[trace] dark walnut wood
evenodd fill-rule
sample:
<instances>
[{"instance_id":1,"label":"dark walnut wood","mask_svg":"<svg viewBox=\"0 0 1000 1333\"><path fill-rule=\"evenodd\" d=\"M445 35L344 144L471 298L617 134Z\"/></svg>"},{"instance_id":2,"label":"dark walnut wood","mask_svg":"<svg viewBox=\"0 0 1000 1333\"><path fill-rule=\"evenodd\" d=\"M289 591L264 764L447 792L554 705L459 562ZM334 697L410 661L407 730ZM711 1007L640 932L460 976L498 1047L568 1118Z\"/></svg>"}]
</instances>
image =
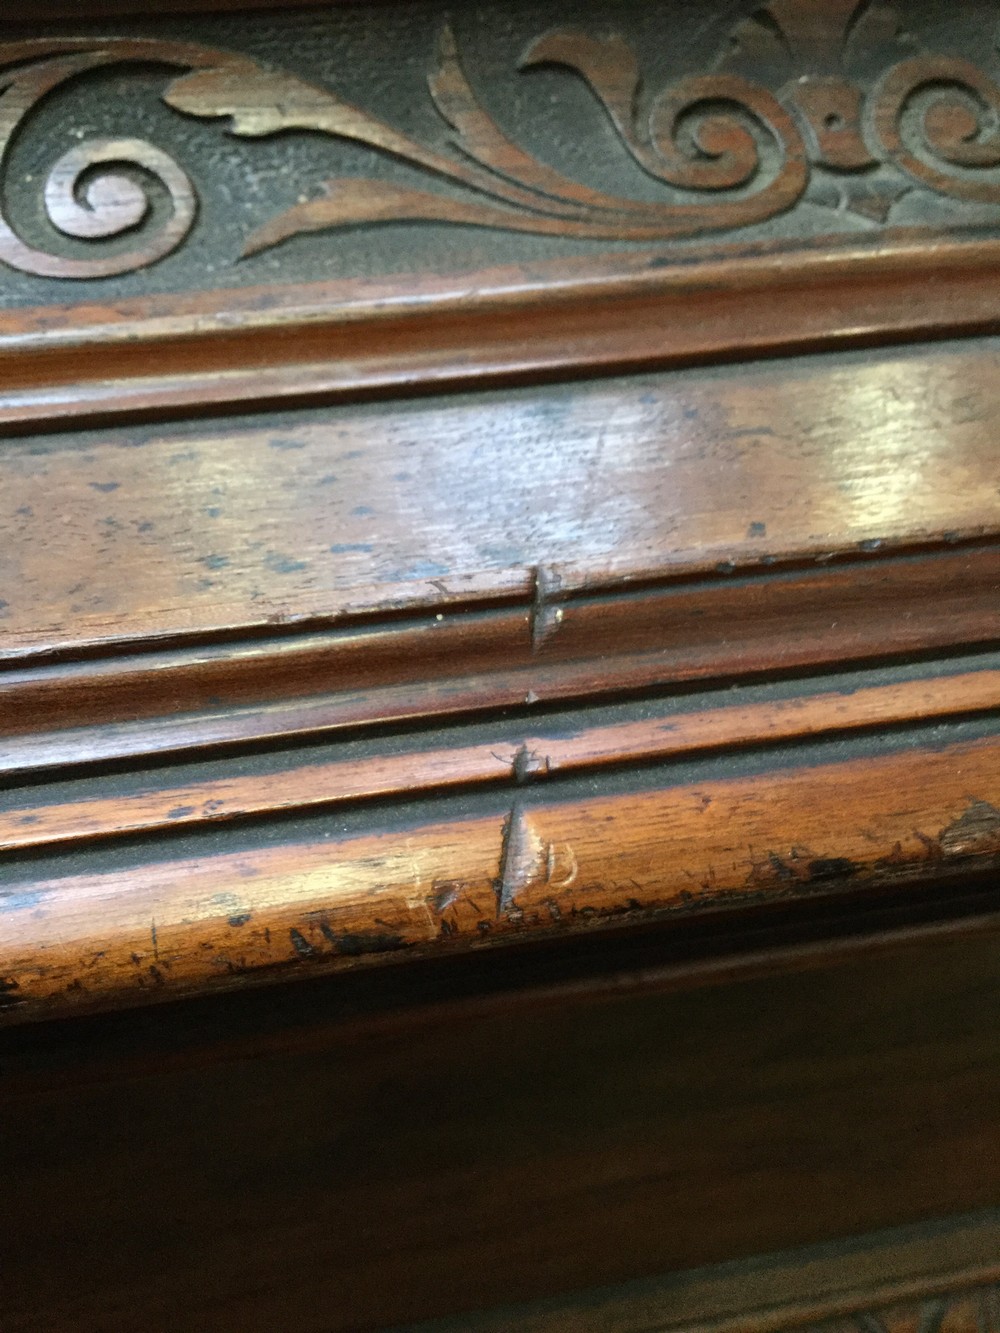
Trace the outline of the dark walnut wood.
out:
<instances>
[{"instance_id":1,"label":"dark walnut wood","mask_svg":"<svg viewBox=\"0 0 1000 1333\"><path fill-rule=\"evenodd\" d=\"M1000 305L1000 70L993 5L837 0L492 5L159 6L156 14L102 0L60 21L56 2L0 18L0 1170L11 1225L0 1236L2 1330L116 1330L610 1329L698 1333L981 1333L998 1325L997 877L1000 872Z\"/></svg>"},{"instance_id":2,"label":"dark walnut wood","mask_svg":"<svg viewBox=\"0 0 1000 1333\"><path fill-rule=\"evenodd\" d=\"M570 1312L556 1330L772 1329L840 1319L854 1333L858 1314L903 1304L906 1318L943 1295L997 1280L998 1000L997 921L950 922L837 943L828 920L821 941L722 965L708 957L659 968L649 937L616 954L602 982L593 956L571 963L567 949L529 959L494 953L488 967L413 968L269 990L197 1004L11 1030L0 1035L3 1195L18 1221L1 1233L6 1326L13 1330L176 1329L179 1319L206 1329L369 1330L449 1317L454 1328L477 1330L475 1311L543 1298ZM601 1295L565 1295L672 1272L662 1300L619 1293L620 1320L580 1317ZM748 1265L738 1282L686 1271L792 1247L837 1242L837 1251ZM840 1240L902 1224L919 1228L907 1247ZM507 1310L484 1327L551 1331L536 1312L519 1323ZM947 1333L979 1333L969 1306L957 1302ZM947 1222L947 1215L993 1208L981 1228Z\"/></svg>"},{"instance_id":3,"label":"dark walnut wood","mask_svg":"<svg viewBox=\"0 0 1000 1333\"><path fill-rule=\"evenodd\" d=\"M579 16L554 3L524 9L498 30L487 12L449 15L389 6L334 6L236 29L231 20L138 19L120 36L97 22L76 32L8 27L0 62L8 71L0 134L5 199L0 247L10 309L0 319L0 421L6 427L214 409L638 365L997 326L989 278L996 266L1000 155L991 126L1000 88L980 36L992 18L971 0L933 16L917 8L839 0L781 0L762 9L736 4L711 26L672 6L610 5ZM134 88L158 143L108 117L101 78ZM107 131L66 139L66 124L107 122ZM280 54L292 45L298 67L284 68Z\"/></svg>"}]
</instances>

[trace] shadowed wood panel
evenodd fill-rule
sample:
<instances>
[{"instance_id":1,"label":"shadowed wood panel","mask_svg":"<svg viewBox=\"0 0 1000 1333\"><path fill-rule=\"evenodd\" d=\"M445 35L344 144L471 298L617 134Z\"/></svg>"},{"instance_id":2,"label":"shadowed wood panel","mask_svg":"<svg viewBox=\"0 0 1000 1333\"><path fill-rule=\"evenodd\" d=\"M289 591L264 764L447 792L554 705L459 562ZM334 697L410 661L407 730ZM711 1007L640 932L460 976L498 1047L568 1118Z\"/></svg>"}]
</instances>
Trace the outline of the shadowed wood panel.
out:
<instances>
[{"instance_id":1,"label":"shadowed wood panel","mask_svg":"<svg viewBox=\"0 0 1000 1333\"><path fill-rule=\"evenodd\" d=\"M404 1006L378 1020L341 1018L343 991L332 981L253 1005L219 1002L4 1033L1 1149L6 1203L18 1220L2 1232L6 1327L13 1333L89 1333L126 1326L139 1309L145 1329L173 1333L179 1319L215 1333L250 1328L294 1329L309 1333L372 1329L446 1315L473 1330L475 1310L716 1263L998 1205L999 988L996 923L978 935L883 939L857 955L825 945L803 971L770 958L764 976L712 970L704 987L690 974L677 992L634 970L588 992L503 994L488 1001ZM964 1260L957 1244L945 1252L959 1274ZM62 1259L52 1265L55 1218Z\"/></svg>"}]
</instances>

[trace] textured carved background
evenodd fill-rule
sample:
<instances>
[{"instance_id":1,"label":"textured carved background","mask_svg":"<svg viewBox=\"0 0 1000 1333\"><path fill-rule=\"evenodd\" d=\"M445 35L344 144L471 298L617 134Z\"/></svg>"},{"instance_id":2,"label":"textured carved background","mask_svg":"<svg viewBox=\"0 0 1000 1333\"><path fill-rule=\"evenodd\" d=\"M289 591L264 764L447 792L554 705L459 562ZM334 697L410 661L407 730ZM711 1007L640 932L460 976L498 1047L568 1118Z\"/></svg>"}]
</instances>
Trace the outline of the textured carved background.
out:
<instances>
[{"instance_id":1,"label":"textured carved background","mask_svg":"<svg viewBox=\"0 0 1000 1333\"><path fill-rule=\"evenodd\" d=\"M0 299L12 303L136 292L426 269L451 271L637 244L674 248L710 237L722 243L871 232L884 226L1000 227L1000 59L995 6L967 1L947 7L914 0L772 0L766 7L590 3L444 9L432 3L380 8L378 25L366 10L336 9L243 20L235 17L118 23L110 41L106 23L37 35L6 28L0 54L0 144L5 143L0 234Z\"/></svg>"}]
</instances>

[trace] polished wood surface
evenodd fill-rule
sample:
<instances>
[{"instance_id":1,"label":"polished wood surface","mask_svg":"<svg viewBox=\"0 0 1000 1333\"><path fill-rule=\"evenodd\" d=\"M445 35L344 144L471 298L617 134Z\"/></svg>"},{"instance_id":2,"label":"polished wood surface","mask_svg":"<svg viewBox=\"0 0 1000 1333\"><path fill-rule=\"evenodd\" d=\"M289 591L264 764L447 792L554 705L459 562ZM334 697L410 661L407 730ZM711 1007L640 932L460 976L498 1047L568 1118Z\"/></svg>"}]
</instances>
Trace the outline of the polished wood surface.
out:
<instances>
[{"instance_id":1,"label":"polished wood surface","mask_svg":"<svg viewBox=\"0 0 1000 1333\"><path fill-rule=\"evenodd\" d=\"M745 973L736 963L656 973L656 946L649 941L594 985L592 956L575 980L553 986L568 954L479 969L478 982L463 967L438 974L432 1006L426 967L359 989L321 982L165 1010L9 1030L1 1037L4 1195L18 1222L2 1231L6 1324L13 1332L138 1327L165 1331L185 1322L216 1333L238 1328L371 1329L472 1312L995 1206L1000 1184L995 1146L1000 1088L996 925L949 926L837 944L762 957Z\"/></svg>"},{"instance_id":2,"label":"polished wood surface","mask_svg":"<svg viewBox=\"0 0 1000 1333\"><path fill-rule=\"evenodd\" d=\"M713 248L698 264L664 268L658 254L490 270L479 275L471 291L467 275L284 287L70 305L0 312L0 433L19 433L75 420L88 424L266 407L539 380L577 373L612 373L665 364L902 341L928 333L997 332L1000 315L992 281L999 253L996 240L902 235L845 247L789 250L765 245L726 257ZM935 282L914 284L914 270L933 262Z\"/></svg>"},{"instance_id":3,"label":"polished wood surface","mask_svg":"<svg viewBox=\"0 0 1000 1333\"><path fill-rule=\"evenodd\" d=\"M548 602L536 595L527 605L482 614L441 612L366 624L363 620L344 631L258 638L52 663L44 657L0 675L7 718L3 770L24 773L70 764L331 735L374 724L414 725L416 721L476 715L488 710L520 708L529 720L542 706L672 687L682 693L695 682L734 683L779 673L890 661L938 651L988 650L994 645L998 550L993 544L947 545L941 550L817 569L781 571L749 580L722 576L635 594ZM550 622L560 633L538 635Z\"/></svg>"},{"instance_id":4,"label":"polished wood surface","mask_svg":"<svg viewBox=\"0 0 1000 1333\"><path fill-rule=\"evenodd\" d=\"M411 950L483 946L513 934L548 934L665 912L892 885L900 887L938 881L950 872L987 869L1000 862L1000 745L991 737L971 743L773 771L762 776L716 780L558 802L493 797L491 813L445 821L443 811L419 824L403 816L401 828L346 837L335 825L315 832L314 839L200 854L163 848L154 864L134 852L122 868L78 873L63 867L53 879L36 867L5 896L0 971L5 979L4 1005L15 1018L40 1017L67 1009L136 1002L144 996L229 988L252 980L395 957Z\"/></svg>"},{"instance_id":5,"label":"polished wood surface","mask_svg":"<svg viewBox=\"0 0 1000 1333\"><path fill-rule=\"evenodd\" d=\"M8 580L3 611L3 655L9 659L96 644L308 622L402 608L517 597L533 591L535 568L544 572L542 595L595 590L603 585L690 573L766 570L774 564L993 536L1000 527L1000 494L991 423L998 404L997 349L987 343L867 357L829 358L459 400L297 415L227 424L9 441L0 456L0 523ZM549 617L544 648L572 635L572 621Z\"/></svg>"},{"instance_id":6,"label":"polished wood surface","mask_svg":"<svg viewBox=\"0 0 1000 1333\"><path fill-rule=\"evenodd\" d=\"M868 357L828 358L460 400L297 415L227 424L10 441L0 457L3 541L10 589L3 612L3 653L8 659L101 643L293 624L401 608L516 597L532 590L535 568L547 576L542 595L595 590L605 584L701 572L766 570L777 563L992 536L1000 526L999 472L990 432L998 400L996 347L988 343ZM572 633L571 625L551 620L545 636L557 642Z\"/></svg>"},{"instance_id":7,"label":"polished wood surface","mask_svg":"<svg viewBox=\"0 0 1000 1333\"><path fill-rule=\"evenodd\" d=\"M311 972L658 916L980 873L997 865L996 659L1000 468L991 445L996 349L982 341L703 370L505 394L301 412L292 417L11 439L0 456L12 591L5 609L1 831L8 848L0 958L13 1020ZM813 754L775 750L814 741Z\"/></svg>"},{"instance_id":8,"label":"polished wood surface","mask_svg":"<svg viewBox=\"0 0 1000 1333\"><path fill-rule=\"evenodd\" d=\"M555 725L546 732L511 739L509 724L481 742L434 749L416 748L414 737L396 737L379 752L362 755L335 753L333 758L283 763L264 774L246 773L221 757L197 776L166 773L155 791L120 783L113 797L87 799L84 786L70 787L61 803L21 804L0 813L0 842L12 850L86 841L281 812L299 811L412 792L426 792L598 770L621 762L623 756L638 764L752 744L803 740L866 728L891 727L909 722L987 715L1000 705L1000 670L984 666L976 670L822 693L797 694L758 702L737 702L732 690L722 705L680 710L646 704L641 720L595 723L577 732Z\"/></svg>"},{"instance_id":9,"label":"polished wood surface","mask_svg":"<svg viewBox=\"0 0 1000 1333\"><path fill-rule=\"evenodd\" d=\"M0 1230L2 1333L446 1328L694 1333L981 1333L997 1324L997 877L1000 872L1000 305L1000 94L991 5L837 0L724 0L716 6L605 0L251 7L169 0L154 14L99 0L60 22L57 0L0 20L0 1171L9 1226Z\"/></svg>"}]
</instances>

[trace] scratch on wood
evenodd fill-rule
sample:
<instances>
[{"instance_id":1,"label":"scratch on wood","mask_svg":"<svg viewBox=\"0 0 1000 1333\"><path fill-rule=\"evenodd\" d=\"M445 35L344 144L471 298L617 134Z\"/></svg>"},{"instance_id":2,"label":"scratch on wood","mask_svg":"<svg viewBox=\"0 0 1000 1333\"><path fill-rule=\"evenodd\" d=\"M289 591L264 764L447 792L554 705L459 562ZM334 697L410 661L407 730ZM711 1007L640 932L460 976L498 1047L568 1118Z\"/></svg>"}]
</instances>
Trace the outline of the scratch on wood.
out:
<instances>
[{"instance_id":1,"label":"scratch on wood","mask_svg":"<svg viewBox=\"0 0 1000 1333\"><path fill-rule=\"evenodd\" d=\"M315 948L305 939L301 932L292 927L289 932L290 940L296 954L301 958L305 958L314 956L316 952Z\"/></svg>"},{"instance_id":2,"label":"scratch on wood","mask_svg":"<svg viewBox=\"0 0 1000 1333\"><path fill-rule=\"evenodd\" d=\"M549 842L546 851L546 883L549 888L562 889L570 887L577 880L579 869L577 858L570 844L566 843L558 844ZM557 868L562 868L562 878L554 878Z\"/></svg>"},{"instance_id":3,"label":"scratch on wood","mask_svg":"<svg viewBox=\"0 0 1000 1333\"><path fill-rule=\"evenodd\" d=\"M544 849L534 832L523 808L516 804L503 824L499 873L496 881L497 903L497 916L507 915L516 918L519 914L516 900L519 894L537 878L539 870L545 865Z\"/></svg>"}]
</instances>

